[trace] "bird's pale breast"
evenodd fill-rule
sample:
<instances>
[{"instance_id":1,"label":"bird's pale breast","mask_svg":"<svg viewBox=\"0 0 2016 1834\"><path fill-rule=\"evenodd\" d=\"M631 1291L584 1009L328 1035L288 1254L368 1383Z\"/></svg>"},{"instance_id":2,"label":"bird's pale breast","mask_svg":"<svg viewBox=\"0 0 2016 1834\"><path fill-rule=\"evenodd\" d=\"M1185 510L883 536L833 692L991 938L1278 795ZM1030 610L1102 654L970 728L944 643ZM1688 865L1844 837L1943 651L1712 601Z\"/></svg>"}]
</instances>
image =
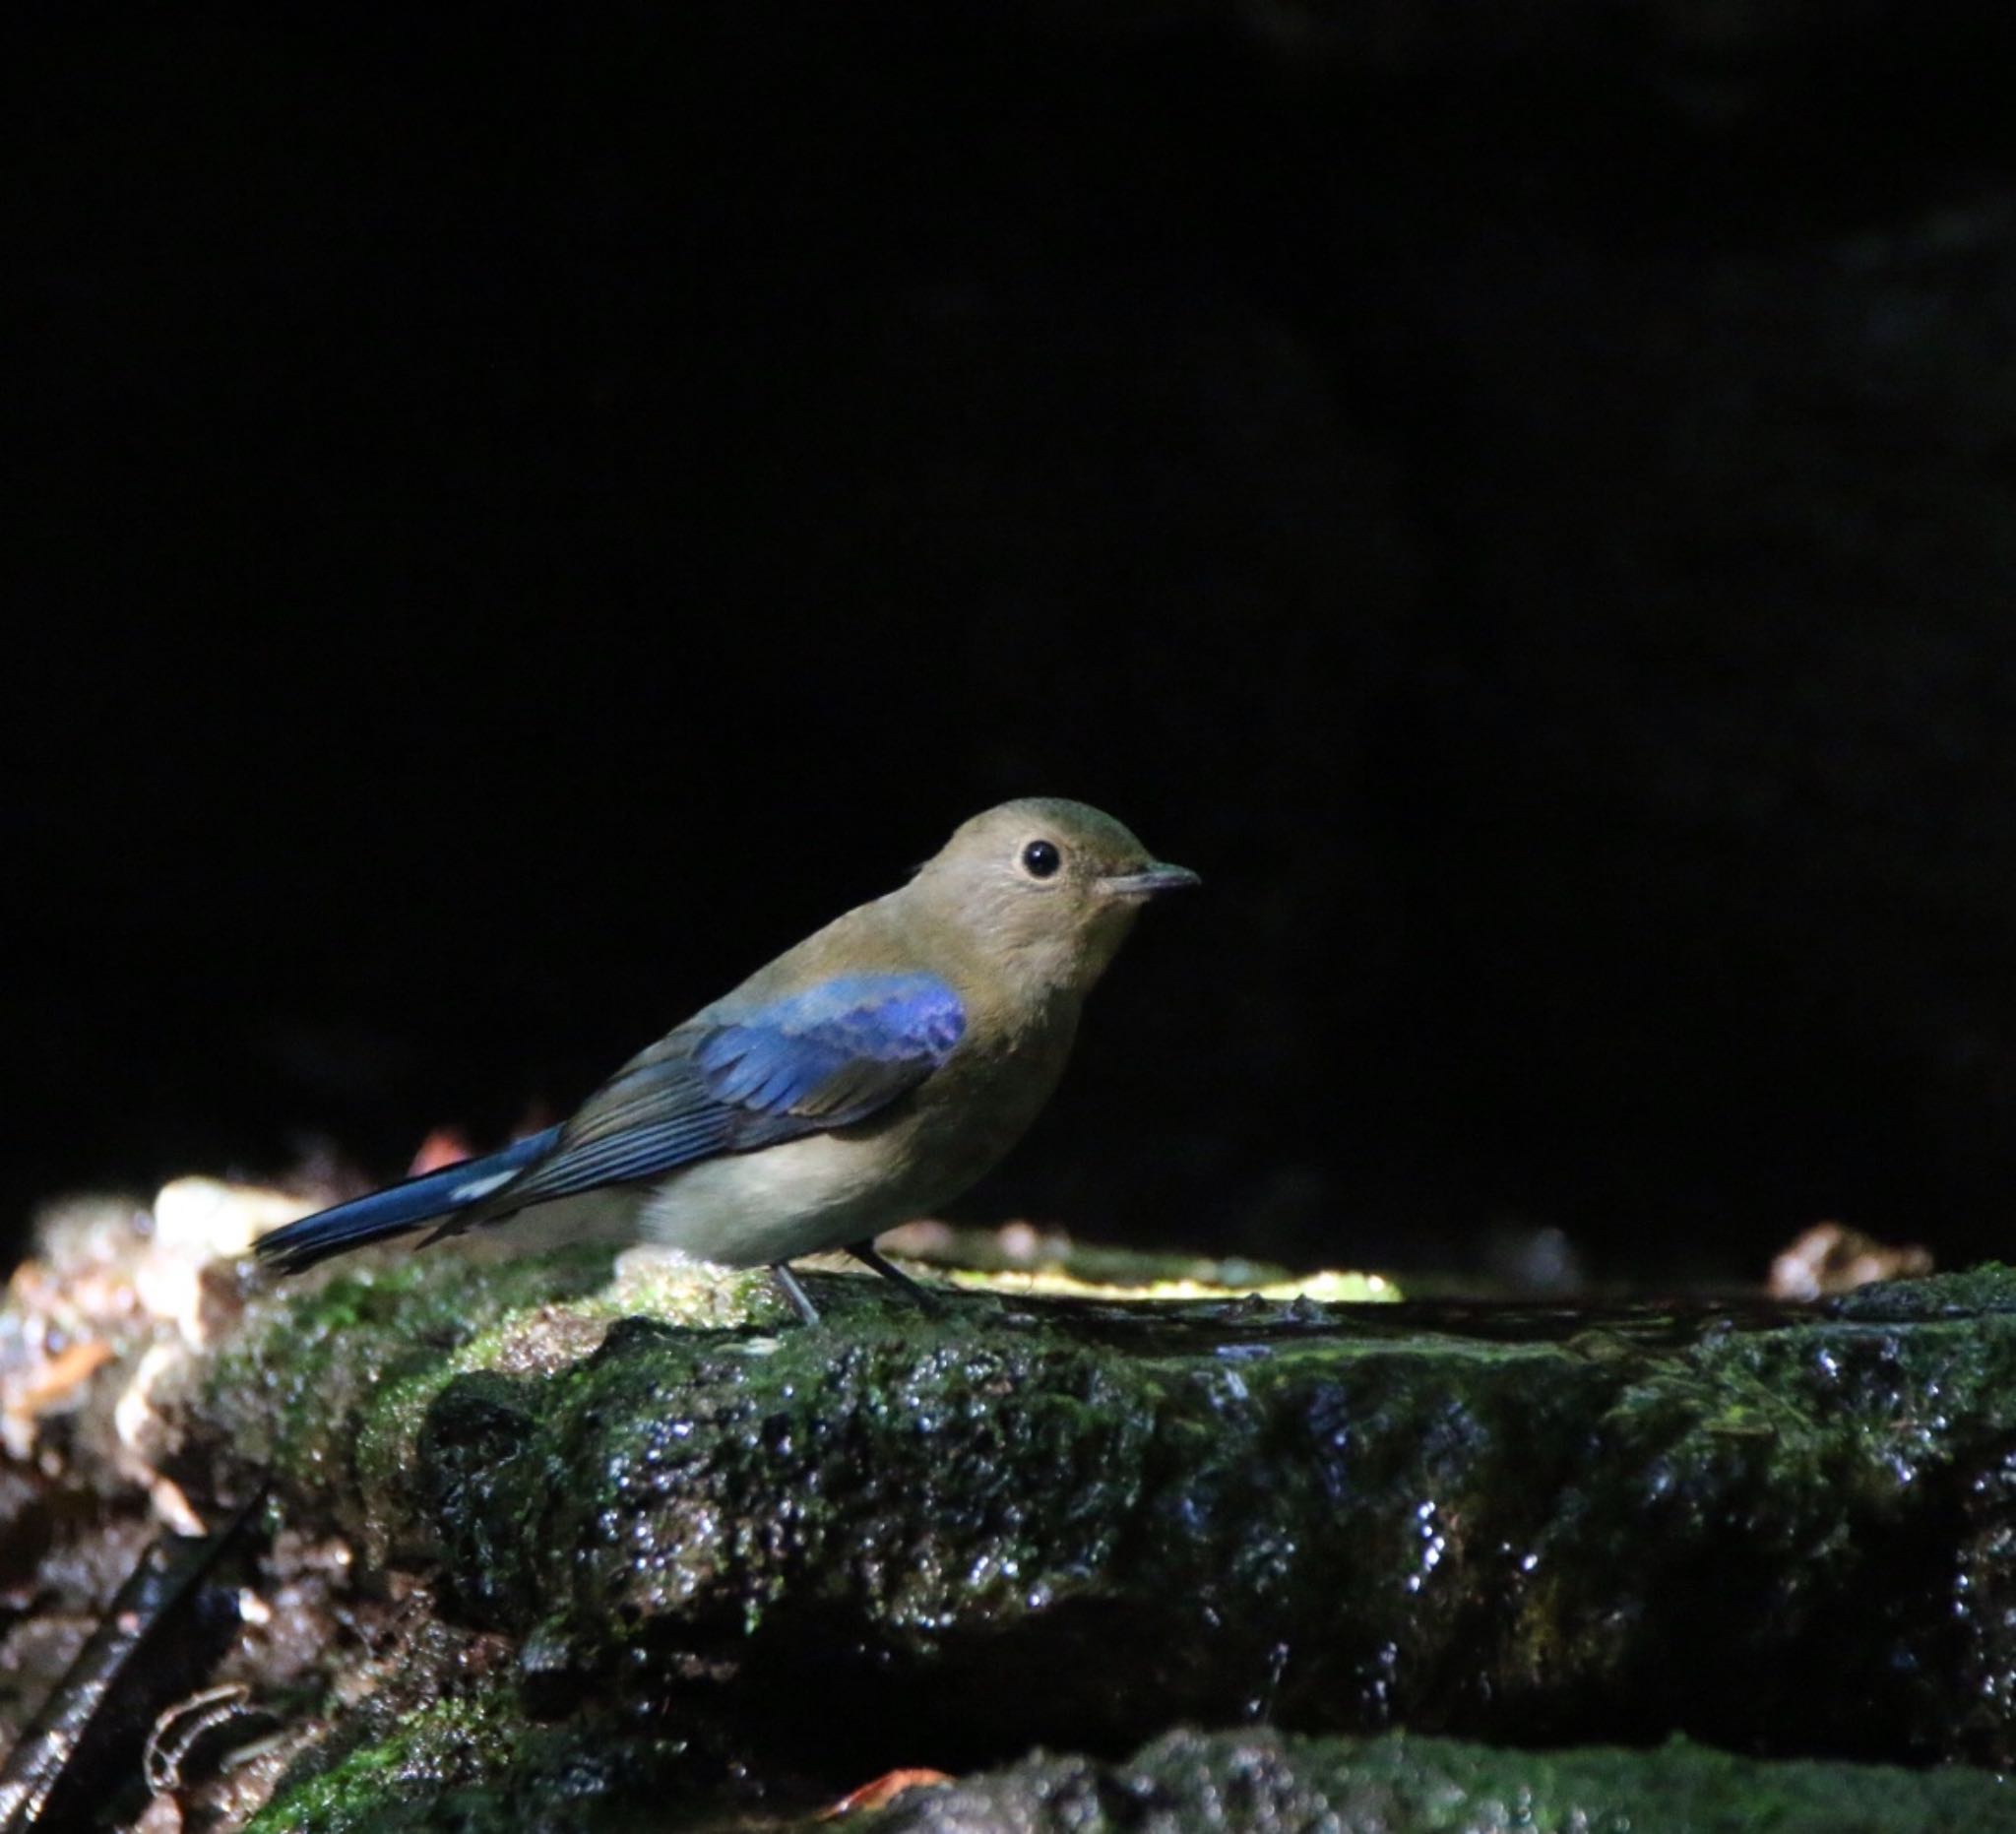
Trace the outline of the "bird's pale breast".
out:
<instances>
[{"instance_id":1,"label":"bird's pale breast","mask_svg":"<svg viewBox=\"0 0 2016 1834\"><path fill-rule=\"evenodd\" d=\"M642 1205L639 1229L646 1239L727 1265L758 1265L859 1241L931 1211L961 1193L1006 1155L1043 1107L1062 1072L1075 1029L1075 1012L1058 1012L1053 1022L1023 1032L1009 1048L962 1047L932 1081L889 1112L859 1125L688 1166L658 1184Z\"/></svg>"}]
</instances>

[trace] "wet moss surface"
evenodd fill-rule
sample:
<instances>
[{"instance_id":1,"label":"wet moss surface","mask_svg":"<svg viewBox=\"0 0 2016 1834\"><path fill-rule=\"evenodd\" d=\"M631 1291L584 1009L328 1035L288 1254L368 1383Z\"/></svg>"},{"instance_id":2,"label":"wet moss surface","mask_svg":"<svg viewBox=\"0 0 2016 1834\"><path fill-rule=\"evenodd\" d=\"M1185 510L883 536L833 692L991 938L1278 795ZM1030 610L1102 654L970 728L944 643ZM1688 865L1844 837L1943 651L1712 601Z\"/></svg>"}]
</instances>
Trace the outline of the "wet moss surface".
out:
<instances>
[{"instance_id":1,"label":"wet moss surface","mask_svg":"<svg viewBox=\"0 0 2016 1834\"><path fill-rule=\"evenodd\" d=\"M1997 1270L1866 1293L1825 1309L1563 1311L1226 1300L1162 1306L975 1297L930 1320L860 1280L813 1277L830 1319L813 1330L781 1323L760 1287L689 1299L686 1324L626 1314L580 1260L449 1270L414 1264L276 1302L218 1366L203 1409L277 1479L275 1510L330 1512L396 1556L431 1567L449 1619L511 1639L530 1701L547 1716L609 1700L644 1716L724 1716L810 1771L852 1777L886 1764L982 1765L1040 1742L1116 1754L1179 1721L1366 1734L1392 1726L1531 1743L1658 1740L1673 1730L1755 1753L2011 1762L2010 1548L2016 1529L2016 1276Z\"/></svg>"},{"instance_id":2,"label":"wet moss surface","mask_svg":"<svg viewBox=\"0 0 2016 1834\"><path fill-rule=\"evenodd\" d=\"M1326 1828L1340 1834L1990 1834L2016 1828L2016 1786L1978 1769L1924 1773L1872 1765L1750 1760L1677 1740L1650 1749L1596 1747L1539 1753L1406 1735L1307 1738L1252 1729L1245 1733L1170 1733L1118 1762L1040 1752L1001 1769L903 1790L887 1807L846 1819L873 1834L1101 1834L1104 1830L1259 1834ZM762 1804L711 1756L672 1737L642 1738L603 1719L529 1728L504 1699L452 1703L415 1716L387 1737L278 1796L251 1825L257 1834L383 1834L406 1829L573 1829L802 1830L832 1825L832 1809Z\"/></svg>"},{"instance_id":3,"label":"wet moss surface","mask_svg":"<svg viewBox=\"0 0 2016 1834\"><path fill-rule=\"evenodd\" d=\"M612 1320L639 1306L662 1318L713 1322L781 1316L782 1308L760 1282L748 1277L621 1280L606 1248L482 1261L451 1254L400 1256L306 1288L270 1288L249 1304L239 1330L193 1375L189 1414L198 1475L217 1457L243 1479L255 1473L385 1557L413 1525L414 1437L430 1402L463 1369L554 1369L591 1353Z\"/></svg>"},{"instance_id":4,"label":"wet moss surface","mask_svg":"<svg viewBox=\"0 0 2016 1834\"><path fill-rule=\"evenodd\" d=\"M1972 1771L1927 1775L1867 1766L1754 1762L1681 1743L1648 1751L1596 1748L1539 1755L1416 1737L1297 1739L1267 1733L1205 1735L1179 1732L1116 1765L1042 1754L1007 1770L939 1789L913 1791L868 1824L879 1834L974 1834L1011 1828L1030 1834L1102 1834L1105 1830L1233 1831L1250 1834L1325 1829L1341 1834L1985 1834L2016 1827L2016 1793L2002 1779Z\"/></svg>"},{"instance_id":5,"label":"wet moss surface","mask_svg":"<svg viewBox=\"0 0 2016 1834\"><path fill-rule=\"evenodd\" d=\"M718 1754L696 1741L588 1714L556 1726L528 1722L515 1689L501 1685L439 1701L402 1718L320 1763L302 1767L311 1774L282 1785L248 1826L262 1834L388 1834L407 1829L582 1830L719 1825L734 1803L746 1811L749 1794Z\"/></svg>"}]
</instances>

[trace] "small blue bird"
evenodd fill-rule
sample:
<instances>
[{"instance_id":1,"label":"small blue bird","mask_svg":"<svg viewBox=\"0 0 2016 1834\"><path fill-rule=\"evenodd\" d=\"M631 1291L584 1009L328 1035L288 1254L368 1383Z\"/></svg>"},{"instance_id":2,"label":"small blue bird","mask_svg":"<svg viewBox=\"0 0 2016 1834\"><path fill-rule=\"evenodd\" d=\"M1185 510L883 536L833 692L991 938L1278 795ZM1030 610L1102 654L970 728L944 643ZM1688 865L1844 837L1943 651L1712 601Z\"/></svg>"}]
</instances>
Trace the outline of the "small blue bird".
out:
<instances>
[{"instance_id":1,"label":"small blue bird","mask_svg":"<svg viewBox=\"0 0 2016 1834\"><path fill-rule=\"evenodd\" d=\"M613 1203L622 1228L697 1258L737 1267L768 1264L798 1314L812 1323L818 1314L788 1264L798 1256L840 1246L920 1298L928 1296L876 1252L874 1236L958 1195L997 1162L1035 1119L1061 1077L1085 1000L1150 897L1199 882L1191 870L1158 861L1120 822L1080 802L1032 797L976 815L902 888L841 916L630 1060L566 1121L488 1157L426 1174L281 1228L257 1242L259 1256L286 1272L436 1221L425 1242L560 1204L562 1227L606 1229Z\"/></svg>"}]
</instances>

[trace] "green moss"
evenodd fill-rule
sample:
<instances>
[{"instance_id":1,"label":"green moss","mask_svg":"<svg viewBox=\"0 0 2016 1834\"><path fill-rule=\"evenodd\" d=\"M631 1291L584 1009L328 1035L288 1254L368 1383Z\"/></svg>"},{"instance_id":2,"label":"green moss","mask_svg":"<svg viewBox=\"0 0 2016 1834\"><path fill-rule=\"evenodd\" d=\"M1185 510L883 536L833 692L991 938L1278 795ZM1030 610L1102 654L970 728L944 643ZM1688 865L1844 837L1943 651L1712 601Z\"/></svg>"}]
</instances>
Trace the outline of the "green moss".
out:
<instances>
[{"instance_id":1,"label":"green moss","mask_svg":"<svg viewBox=\"0 0 2016 1834\"><path fill-rule=\"evenodd\" d=\"M478 1780L503 1767L516 1744L518 1723L509 1694L498 1688L440 1702L405 1717L384 1739L360 1746L322 1773L283 1793L249 1824L250 1834L281 1834L282 1829L328 1834L399 1824L401 1805L436 1801L443 1792Z\"/></svg>"},{"instance_id":2,"label":"green moss","mask_svg":"<svg viewBox=\"0 0 2016 1834\"><path fill-rule=\"evenodd\" d=\"M645 1303L665 1317L722 1322L765 1315L776 1303L753 1276L653 1270L618 1278L607 1248L586 1248L490 1261L445 1251L339 1273L318 1285L280 1285L252 1301L240 1328L206 1367L193 1412L206 1438L221 1436L227 1455L256 1466L298 1498L311 1498L383 1554L411 1525L410 1480L414 1436L434 1397L454 1377L473 1370L554 1367L588 1355L611 1320Z\"/></svg>"},{"instance_id":3,"label":"green moss","mask_svg":"<svg viewBox=\"0 0 2016 1834\"><path fill-rule=\"evenodd\" d=\"M1224 1720L1266 1711L1296 1727L1502 1729L1541 1739L1655 1736L1672 1726L1793 1749L1849 1740L1907 1756L2002 1747L1965 1691L2000 1672L1989 1602L1955 1591L1968 1541L1953 1499L2016 1423L2016 1321L1997 1315L1874 1326L1814 1313L1764 1326L1634 1317L1552 1341L1407 1329L1405 1309L1244 1303L1127 1312L1108 1305L931 1321L878 1310L774 1338L623 1325L593 1359L547 1375L462 1380L441 1390L417 1441L455 1610L539 1641L581 1675L618 1674L648 1694L704 1670L731 1694L818 1677L841 1697L828 1716L879 1750L879 1726L901 1719L944 1761L971 1761L978 1739L1126 1741L1177 1717Z\"/></svg>"},{"instance_id":4,"label":"green moss","mask_svg":"<svg viewBox=\"0 0 2016 1834\"><path fill-rule=\"evenodd\" d=\"M453 1829L468 1834L636 1827L647 1814L652 1827L674 1829L716 1817L733 1783L718 1761L696 1756L686 1741L587 1715L557 1726L528 1722L511 1689L493 1684L474 1694L444 1701L401 1719L381 1739L358 1746L325 1771L283 1791L248 1824L248 1834L404 1834L405 1830Z\"/></svg>"},{"instance_id":5,"label":"green moss","mask_svg":"<svg viewBox=\"0 0 2016 1834\"><path fill-rule=\"evenodd\" d=\"M203 1430L273 1465L281 1513L364 1528L367 1547L435 1560L449 1619L522 1637L525 1671L560 1702L607 1689L652 1712L685 1700L829 1747L849 1762L973 1764L1042 1739L1118 1750L1179 1718L1221 1724L1263 1715L1302 1731L1412 1728L1550 1742L1656 1739L1671 1729L1769 1749L2016 1761L2016 1278L2002 1271L1874 1292L1826 1309L1673 1315L1220 1300L1156 1305L972 1299L927 1318L871 1280L811 1275L828 1322L781 1325L761 1277L611 1289L605 1260L561 1256L479 1268L416 1261L267 1302L211 1376Z\"/></svg>"},{"instance_id":6,"label":"green moss","mask_svg":"<svg viewBox=\"0 0 2016 1834\"><path fill-rule=\"evenodd\" d=\"M1145 1826L1263 1834L1327 1827L1392 1834L1993 1834L2016 1828L2016 1793L1996 1774L1966 1770L1915 1772L1869 1765L1757 1761L1676 1740L1648 1750L1593 1746L1539 1753L1416 1736L1302 1739L1258 1729L1241 1733L1172 1733L1120 1763L1039 1753L1006 1768L910 1792L858 1825L879 1834L1015 1827L1033 1834L1102 1834ZM382 1740L279 1797L250 1824L250 1834L395 1834L420 1829L490 1830L753 1827L752 1801L728 1768L696 1756L684 1743L591 1715L565 1726L526 1726L496 1693L415 1714ZM820 1819L765 1819L764 1826L813 1829Z\"/></svg>"},{"instance_id":7,"label":"green moss","mask_svg":"<svg viewBox=\"0 0 2016 1834\"><path fill-rule=\"evenodd\" d=\"M1864 1286L1833 1301L1825 1309L1831 1315L1849 1319L1884 1319L1901 1322L1928 1318L2016 1311L2016 1269L1999 1263L1988 1263L1963 1272Z\"/></svg>"},{"instance_id":8,"label":"green moss","mask_svg":"<svg viewBox=\"0 0 2016 1834\"><path fill-rule=\"evenodd\" d=\"M1098 1834L1145 1826L1272 1834L1322 1827L1393 1834L1991 1834L2016 1827L2016 1794L2001 1777L1982 1772L1919 1773L1850 1764L1761 1763L1677 1741L1652 1750L1589 1748L1544 1753L1513 1751L1433 1739L1293 1739L1259 1732L1204 1736L1184 1732L1160 1740L1123 1765L1039 1756L1005 1771L942 1789L912 1792L867 1824L878 1834L928 1834L932 1831L1011 1826L1033 1834Z\"/></svg>"}]
</instances>

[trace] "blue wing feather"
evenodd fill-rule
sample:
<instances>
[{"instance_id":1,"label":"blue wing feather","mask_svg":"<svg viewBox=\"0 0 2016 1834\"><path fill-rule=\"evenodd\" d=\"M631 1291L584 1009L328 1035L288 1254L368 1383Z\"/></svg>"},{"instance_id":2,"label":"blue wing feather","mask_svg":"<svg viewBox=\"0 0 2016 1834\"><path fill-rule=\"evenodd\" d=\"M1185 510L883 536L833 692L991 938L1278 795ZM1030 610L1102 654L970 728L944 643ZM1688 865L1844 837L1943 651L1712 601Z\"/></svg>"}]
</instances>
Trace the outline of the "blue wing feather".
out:
<instances>
[{"instance_id":1,"label":"blue wing feather","mask_svg":"<svg viewBox=\"0 0 2016 1834\"><path fill-rule=\"evenodd\" d=\"M682 1029L628 1066L584 1105L550 1154L457 1220L456 1227L500 1217L525 1206L609 1184L641 1181L724 1153L744 1151L862 1121L922 1082L948 1058L964 1034L967 1018L955 990L934 976L842 976L795 994Z\"/></svg>"},{"instance_id":2,"label":"blue wing feather","mask_svg":"<svg viewBox=\"0 0 2016 1834\"><path fill-rule=\"evenodd\" d=\"M256 1244L261 1258L288 1272L440 1218L442 1235L549 1200L602 1186L641 1181L723 1153L740 1152L862 1121L918 1085L945 1062L965 1033L966 1015L955 990L932 976L846 976L754 1008L724 1012L676 1032L630 1064L586 1103L573 1119L492 1155L390 1187L271 1233Z\"/></svg>"},{"instance_id":3,"label":"blue wing feather","mask_svg":"<svg viewBox=\"0 0 2016 1834\"><path fill-rule=\"evenodd\" d=\"M913 1086L943 1063L964 1033L965 1013L954 990L934 977L924 976L842 977L711 1029L695 1048L694 1059L718 1099L761 1111L816 1118L829 1128L859 1120Z\"/></svg>"}]
</instances>

